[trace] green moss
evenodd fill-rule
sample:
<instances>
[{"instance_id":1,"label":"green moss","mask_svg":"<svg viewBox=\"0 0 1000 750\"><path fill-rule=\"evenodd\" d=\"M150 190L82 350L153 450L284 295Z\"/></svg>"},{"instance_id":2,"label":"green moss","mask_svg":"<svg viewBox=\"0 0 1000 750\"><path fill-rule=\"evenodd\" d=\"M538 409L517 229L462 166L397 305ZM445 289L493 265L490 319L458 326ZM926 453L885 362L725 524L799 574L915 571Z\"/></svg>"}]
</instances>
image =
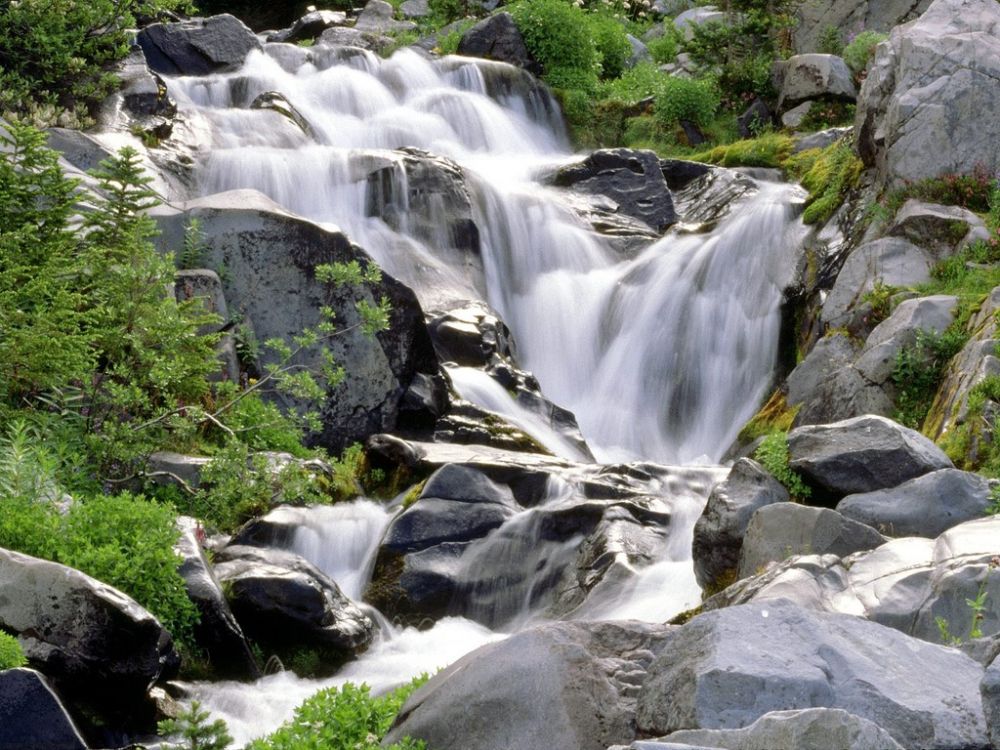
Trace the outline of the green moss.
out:
<instances>
[{"instance_id":1,"label":"green moss","mask_svg":"<svg viewBox=\"0 0 1000 750\"><path fill-rule=\"evenodd\" d=\"M18 641L15 637L0 630L0 671L21 667L27 665L27 660Z\"/></svg>"},{"instance_id":2,"label":"green moss","mask_svg":"<svg viewBox=\"0 0 1000 750\"><path fill-rule=\"evenodd\" d=\"M812 149L790 157L784 166L791 176L798 177L804 188L809 191L803 221L807 224L826 223L842 203L850 190L856 187L864 167L860 159L854 152L850 144L844 141L839 141L824 149Z\"/></svg>"},{"instance_id":3,"label":"green moss","mask_svg":"<svg viewBox=\"0 0 1000 750\"><path fill-rule=\"evenodd\" d=\"M425 480L412 486L407 492L402 501L402 507L405 509L411 507L419 498L426 484L426 480Z\"/></svg>"},{"instance_id":4,"label":"green moss","mask_svg":"<svg viewBox=\"0 0 1000 750\"><path fill-rule=\"evenodd\" d=\"M793 142L789 136L775 133L766 133L757 138L743 140L728 144L720 145L708 150L692 154L689 158L726 167L746 166L772 168L782 168L792 154Z\"/></svg>"},{"instance_id":5,"label":"green moss","mask_svg":"<svg viewBox=\"0 0 1000 750\"><path fill-rule=\"evenodd\" d=\"M785 395L780 390L776 390L761 409L744 425L739 434L739 442L749 444L758 438L776 431L786 432L791 429L793 421L801 406L789 407Z\"/></svg>"},{"instance_id":6,"label":"green moss","mask_svg":"<svg viewBox=\"0 0 1000 750\"><path fill-rule=\"evenodd\" d=\"M667 624L674 625L682 625L686 624L695 617L703 613L703 609L700 605L696 607L680 613L669 620Z\"/></svg>"}]
</instances>

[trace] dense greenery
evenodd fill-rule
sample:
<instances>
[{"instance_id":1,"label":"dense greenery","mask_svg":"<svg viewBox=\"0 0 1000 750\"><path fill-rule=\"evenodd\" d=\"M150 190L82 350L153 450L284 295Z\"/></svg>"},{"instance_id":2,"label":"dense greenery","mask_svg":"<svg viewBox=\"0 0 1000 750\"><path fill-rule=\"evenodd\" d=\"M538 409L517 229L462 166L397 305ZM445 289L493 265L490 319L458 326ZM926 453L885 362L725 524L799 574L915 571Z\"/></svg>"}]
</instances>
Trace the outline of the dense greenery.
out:
<instances>
[{"instance_id":1,"label":"dense greenery","mask_svg":"<svg viewBox=\"0 0 1000 750\"><path fill-rule=\"evenodd\" d=\"M797 472L789 466L789 453L787 437L787 433L780 431L773 431L765 437L754 453L754 458L787 489L792 499L802 501L806 500L813 494L811 489Z\"/></svg>"},{"instance_id":2,"label":"dense greenery","mask_svg":"<svg viewBox=\"0 0 1000 750\"><path fill-rule=\"evenodd\" d=\"M20 645L16 638L0 630L0 671L24 666L27 662Z\"/></svg>"}]
</instances>

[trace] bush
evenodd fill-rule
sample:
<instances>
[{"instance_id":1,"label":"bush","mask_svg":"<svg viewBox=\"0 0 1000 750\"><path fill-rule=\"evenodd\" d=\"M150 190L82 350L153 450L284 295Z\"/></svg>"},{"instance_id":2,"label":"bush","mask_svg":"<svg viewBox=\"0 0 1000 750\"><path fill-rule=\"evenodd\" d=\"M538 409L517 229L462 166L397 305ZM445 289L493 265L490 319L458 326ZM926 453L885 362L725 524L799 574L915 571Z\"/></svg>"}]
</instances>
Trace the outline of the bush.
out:
<instances>
[{"instance_id":1,"label":"bush","mask_svg":"<svg viewBox=\"0 0 1000 750\"><path fill-rule=\"evenodd\" d=\"M900 350L897 354L895 365L890 377L896 389L896 412L893 416L896 421L915 429L921 429L929 411L948 365L953 357L960 351L968 339L968 335L962 327L954 325L943 333L919 330L914 344Z\"/></svg>"},{"instance_id":2,"label":"bush","mask_svg":"<svg viewBox=\"0 0 1000 750\"><path fill-rule=\"evenodd\" d=\"M607 79L617 78L624 72L626 64L633 53L624 28L618 20L602 13L592 13L586 15L588 28L596 49L601 68L601 77Z\"/></svg>"},{"instance_id":3,"label":"bush","mask_svg":"<svg viewBox=\"0 0 1000 750\"><path fill-rule=\"evenodd\" d=\"M805 484L800 475L789 466L789 453L786 433L781 431L775 431L765 437L754 453L754 458L787 489L793 500L805 500L811 496L811 488Z\"/></svg>"},{"instance_id":4,"label":"bush","mask_svg":"<svg viewBox=\"0 0 1000 750\"><path fill-rule=\"evenodd\" d=\"M663 22L664 26L664 34L647 42L647 49L656 64L666 64L675 62L680 48L680 43L683 38L674 26L672 20L668 19Z\"/></svg>"},{"instance_id":5,"label":"bush","mask_svg":"<svg viewBox=\"0 0 1000 750\"><path fill-rule=\"evenodd\" d=\"M547 73L557 70L564 71L575 70L579 76L596 76L600 69L600 62L596 46L590 33L587 13L563 0L519 0L506 8L513 17L529 51L542 66L548 82Z\"/></svg>"},{"instance_id":6,"label":"bush","mask_svg":"<svg viewBox=\"0 0 1000 750\"><path fill-rule=\"evenodd\" d=\"M27 660L17 639L6 633L0 630L0 671L21 667L27 665Z\"/></svg>"},{"instance_id":7,"label":"bush","mask_svg":"<svg viewBox=\"0 0 1000 750\"><path fill-rule=\"evenodd\" d=\"M855 76L859 76L863 73L874 56L876 46L888 38L886 34L874 31L863 31L844 47L842 56Z\"/></svg>"},{"instance_id":8,"label":"bush","mask_svg":"<svg viewBox=\"0 0 1000 750\"><path fill-rule=\"evenodd\" d=\"M661 125L665 127L676 126L680 120L687 120L701 126L709 124L718 109L720 102L720 94L715 81L708 79L689 79L677 77L667 77L662 83L655 97L654 114Z\"/></svg>"},{"instance_id":9,"label":"bush","mask_svg":"<svg viewBox=\"0 0 1000 750\"><path fill-rule=\"evenodd\" d=\"M829 25L822 30L817 42L817 52L827 54L842 56L844 49L844 44L840 30L837 26Z\"/></svg>"}]
</instances>

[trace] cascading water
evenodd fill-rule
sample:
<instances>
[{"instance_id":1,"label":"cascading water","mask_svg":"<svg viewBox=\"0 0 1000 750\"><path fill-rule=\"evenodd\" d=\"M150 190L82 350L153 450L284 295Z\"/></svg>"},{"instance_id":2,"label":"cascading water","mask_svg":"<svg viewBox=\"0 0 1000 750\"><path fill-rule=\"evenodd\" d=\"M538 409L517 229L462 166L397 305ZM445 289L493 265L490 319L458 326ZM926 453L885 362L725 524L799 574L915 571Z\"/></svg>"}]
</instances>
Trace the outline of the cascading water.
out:
<instances>
[{"instance_id":1,"label":"cascading water","mask_svg":"<svg viewBox=\"0 0 1000 750\"><path fill-rule=\"evenodd\" d=\"M536 375L547 398L573 411L598 461L716 462L764 395L775 363L781 294L802 229L793 210L800 193L792 186L761 183L754 197L736 203L710 234L670 234L626 260L564 203L558 192L535 182L538 175L572 159L556 110L543 91L506 66L454 57L434 62L406 49L383 61L362 50L317 47L309 52L272 44L234 73L173 79L167 83L182 112L184 137L205 150L196 170L198 194L250 187L312 221L337 226L390 273L414 288L427 310L439 309L449 301L481 297L498 311L517 339L520 364ZM433 671L499 634L464 618L446 618L424 633L387 627L369 651L330 681L299 680L286 673L267 677L251 688L233 683L196 686L195 693L244 740L269 730L318 687L347 680L366 681L377 689L424 670ZM573 616L667 618L698 598L690 566L690 531L708 492L703 476L689 491L663 486L663 496L672 500L670 528L656 562L638 573L622 563ZM521 546L544 506L521 513L467 553L464 590L478 619L515 628L541 615L531 572L552 575L563 564L558 546L536 561ZM292 548L332 576L350 597L359 598L379 539L390 517L380 506L361 501L315 516L296 534ZM404 146L448 157L464 171L481 254L479 271L470 270L469 254L447 230L449 206L425 205L419 227L413 213ZM527 415L480 373L453 371L456 388L469 399L510 418L559 455L577 460L579 451ZM295 116L251 105L269 91L281 94ZM492 595L501 567L513 582L507 600ZM547 503L559 503L559 492L552 487Z\"/></svg>"}]
</instances>

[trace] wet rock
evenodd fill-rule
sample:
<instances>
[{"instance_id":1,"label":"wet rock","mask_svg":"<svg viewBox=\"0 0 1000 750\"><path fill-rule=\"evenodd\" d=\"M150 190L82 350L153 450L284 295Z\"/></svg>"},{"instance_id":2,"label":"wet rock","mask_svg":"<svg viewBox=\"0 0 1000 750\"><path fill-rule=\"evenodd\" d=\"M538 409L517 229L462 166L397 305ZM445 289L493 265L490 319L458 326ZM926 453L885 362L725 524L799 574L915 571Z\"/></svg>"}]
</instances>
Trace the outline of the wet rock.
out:
<instances>
[{"instance_id":1,"label":"wet rock","mask_svg":"<svg viewBox=\"0 0 1000 750\"><path fill-rule=\"evenodd\" d=\"M814 149L824 149L839 140L852 130L848 127L843 128L832 128L825 130L794 137L793 153L799 153L803 151Z\"/></svg>"},{"instance_id":2,"label":"wet rock","mask_svg":"<svg viewBox=\"0 0 1000 750\"><path fill-rule=\"evenodd\" d=\"M471 303L463 307L452 310L436 317L429 324L429 331L439 358L446 362L453 362L459 366L485 367L494 356L509 357L513 354L513 341L511 332L499 317L483 303Z\"/></svg>"},{"instance_id":3,"label":"wet rock","mask_svg":"<svg viewBox=\"0 0 1000 750\"><path fill-rule=\"evenodd\" d=\"M316 440L336 453L348 444L393 428L398 420L400 400L418 371L433 374L438 368L419 303L411 290L384 273L380 282L349 289L333 289L315 279L315 268L323 263L357 261L364 267L373 261L341 233L326 229L287 213L260 193L242 190L223 193L187 202L179 210L163 207L156 216L162 234L156 240L163 247L179 247L185 226L193 217L200 220L208 264L227 268L224 292L230 307L241 310L260 342L275 337L288 340L322 321L322 308L330 306L343 333L327 341L326 348L349 374L319 406L323 428ZM371 338L361 333L355 301L361 299L375 305L385 295L391 308L389 329ZM312 350L298 360L301 365L321 366L320 351ZM263 352L260 367L279 361L272 352Z\"/></svg>"},{"instance_id":4,"label":"wet rock","mask_svg":"<svg viewBox=\"0 0 1000 750\"><path fill-rule=\"evenodd\" d=\"M660 168L669 189L674 191L683 189L696 179L709 173L714 168L703 163L676 159L661 159Z\"/></svg>"},{"instance_id":5,"label":"wet rock","mask_svg":"<svg viewBox=\"0 0 1000 750\"><path fill-rule=\"evenodd\" d=\"M264 92L255 98L250 105L250 109L268 109L278 113L292 122L301 130L303 134L311 138L315 138L315 132L311 125L299 111L281 94L277 92Z\"/></svg>"},{"instance_id":6,"label":"wet rock","mask_svg":"<svg viewBox=\"0 0 1000 750\"><path fill-rule=\"evenodd\" d=\"M736 170L716 168L710 168L703 175L689 182L681 189L673 195L675 209L681 220L683 226L679 228L684 231L702 233L712 231L722 219L726 217L738 201L756 193L758 188L754 180Z\"/></svg>"},{"instance_id":7,"label":"wet rock","mask_svg":"<svg viewBox=\"0 0 1000 750\"><path fill-rule=\"evenodd\" d=\"M120 72L122 100L126 110L135 118L173 118L176 113L176 104L169 97L164 81L157 75L151 72L147 66L145 58L140 48L133 48L133 50L121 64Z\"/></svg>"},{"instance_id":8,"label":"wet rock","mask_svg":"<svg viewBox=\"0 0 1000 750\"><path fill-rule=\"evenodd\" d=\"M323 10L316 10L308 13L299 19L288 29L271 35L266 38L269 43L294 43L305 40L310 40L321 36L326 29L345 25L347 18L347 14L341 11Z\"/></svg>"},{"instance_id":9,"label":"wet rock","mask_svg":"<svg viewBox=\"0 0 1000 750\"><path fill-rule=\"evenodd\" d=\"M990 503L991 482L978 474L951 469L942 469L911 480L893 488L844 497L837 506L837 511L848 517L873 527L891 536L917 536L934 538L950 528L966 521L982 517Z\"/></svg>"},{"instance_id":10,"label":"wet rock","mask_svg":"<svg viewBox=\"0 0 1000 750\"><path fill-rule=\"evenodd\" d=\"M233 16L226 14L205 18L199 18L172 23L155 23L139 31L138 42L144 53L149 66L154 72L173 75L203 75L214 72L235 69L242 65L250 51L261 49L261 43L249 28Z\"/></svg>"},{"instance_id":11,"label":"wet rock","mask_svg":"<svg viewBox=\"0 0 1000 750\"><path fill-rule=\"evenodd\" d=\"M792 503L784 502L763 507L755 512L746 529L739 560L739 578L746 578L756 574L772 563L784 560L793 555L810 554L820 555L831 554L843 557L857 551L875 549L887 540L873 528L829 509L808 507Z\"/></svg>"},{"instance_id":12,"label":"wet rock","mask_svg":"<svg viewBox=\"0 0 1000 750\"><path fill-rule=\"evenodd\" d=\"M1000 6L990 0L934 0L916 22L895 28L887 41L878 46L859 95L855 125L857 150L867 166L875 168L878 187L897 187L907 182L953 174L966 174L980 168L993 175L1000 169L1000 153L993 146L999 136L1000 118L994 116L1000 96Z\"/></svg>"},{"instance_id":13,"label":"wet rock","mask_svg":"<svg viewBox=\"0 0 1000 750\"><path fill-rule=\"evenodd\" d=\"M380 34L395 33L416 30L416 24L412 21L398 21L393 18L395 11L392 5L384 0L368 0L354 26L356 30L367 32L375 32Z\"/></svg>"},{"instance_id":14,"label":"wet rock","mask_svg":"<svg viewBox=\"0 0 1000 750\"><path fill-rule=\"evenodd\" d=\"M994 747L1000 745L1000 656L987 669L981 684L981 692L985 717L991 742Z\"/></svg>"},{"instance_id":15,"label":"wet rock","mask_svg":"<svg viewBox=\"0 0 1000 750\"><path fill-rule=\"evenodd\" d=\"M541 66L529 53L519 30L510 13L503 12L491 16L478 22L462 35L457 49L458 54L473 57L479 57L507 63L530 71L536 74L541 74Z\"/></svg>"},{"instance_id":16,"label":"wet rock","mask_svg":"<svg viewBox=\"0 0 1000 750\"><path fill-rule=\"evenodd\" d=\"M842 58L828 54L810 53L792 56L786 60L775 63L775 67L780 67L778 74L782 83L779 96L778 111L785 111L807 100L830 98L852 101L856 98L857 93L850 70Z\"/></svg>"},{"instance_id":17,"label":"wet rock","mask_svg":"<svg viewBox=\"0 0 1000 750\"><path fill-rule=\"evenodd\" d=\"M758 97L737 119L738 130L742 138L751 138L762 132L766 128L771 125L773 116L767 104Z\"/></svg>"},{"instance_id":18,"label":"wet rock","mask_svg":"<svg viewBox=\"0 0 1000 750\"><path fill-rule=\"evenodd\" d=\"M893 487L913 478L944 468L953 468L950 460L933 442L919 433L883 417L867 415L831 424L800 427L790 432L788 438L790 467L803 475L807 482L826 495L838 498L851 494Z\"/></svg>"},{"instance_id":19,"label":"wet rock","mask_svg":"<svg viewBox=\"0 0 1000 750\"><path fill-rule=\"evenodd\" d=\"M973 212L957 206L946 206L910 199L900 208L887 232L889 236L901 237L930 251L937 260L942 260L953 254L958 246L964 243L971 233L986 230L983 221Z\"/></svg>"},{"instance_id":20,"label":"wet rock","mask_svg":"<svg viewBox=\"0 0 1000 750\"><path fill-rule=\"evenodd\" d=\"M516 634L507 640L481 647L438 674L406 701L385 741L389 744L407 736L426 741L429 747L474 747L481 750L539 747L603 750L613 744L631 741L635 736L634 715L635 695L653 655L658 652L668 626L628 622L554 623Z\"/></svg>"},{"instance_id":21,"label":"wet rock","mask_svg":"<svg viewBox=\"0 0 1000 750\"><path fill-rule=\"evenodd\" d=\"M353 27L333 27L324 31L317 43L320 47L352 47L371 51L377 54L389 48L393 43L392 37L386 35L374 29L361 29Z\"/></svg>"},{"instance_id":22,"label":"wet rock","mask_svg":"<svg viewBox=\"0 0 1000 750\"><path fill-rule=\"evenodd\" d=\"M180 662L170 635L151 614L123 593L71 568L18 553L0 549L0 578L4 583L0 600L0 629L16 635L29 662L52 680L60 694L77 705L85 705L105 719L126 724L141 723L147 716L143 706L148 689L159 679L173 676Z\"/></svg>"},{"instance_id":23,"label":"wet rock","mask_svg":"<svg viewBox=\"0 0 1000 750\"><path fill-rule=\"evenodd\" d=\"M777 600L727 608L700 615L668 635L662 651L650 667L638 699L637 726L642 733L660 735L683 729L725 729L745 727L769 712L817 707L838 708L877 723L904 747L936 748L975 747L986 743L986 731L978 689L983 667L960 652L914 639L889 628L852 616L811 612L787 601ZM774 646L780 643L780 658L776 660Z\"/></svg>"},{"instance_id":24,"label":"wet rock","mask_svg":"<svg viewBox=\"0 0 1000 750\"><path fill-rule=\"evenodd\" d=\"M713 488L704 511L695 525L692 551L696 578L702 589L717 590L719 586L735 579L745 533L755 511L765 505L788 502L789 496L787 490L755 461L743 458L736 462L725 480Z\"/></svg>"},{"instance_id":25,"label":"wet rock","mask_svg":"<svg viewBox=\"0 0 1000 750\"><path fill-rule=\"evenodd\" d=\"M21 668L0 671L0 749L13 750L32 748L44 748L48 750L87 750L87 746L73 720L44 675L32 669Z\"/></svg>"},{"instance_id":26,"label":"wet rock","mask_svg":"<svg viewBox=\"0 0 1000 750\"><path fill-rule=\"evenodd\" d=\"M829 2L808 2L797 4L794 10L797 23L793 27L794 48L799 52L814 52L818 50L821 37L830 28L846 31L872 30L887 33L894 27L915 18L930 5L931 0L833 0Z\"/></svg>"}]
</instances>

